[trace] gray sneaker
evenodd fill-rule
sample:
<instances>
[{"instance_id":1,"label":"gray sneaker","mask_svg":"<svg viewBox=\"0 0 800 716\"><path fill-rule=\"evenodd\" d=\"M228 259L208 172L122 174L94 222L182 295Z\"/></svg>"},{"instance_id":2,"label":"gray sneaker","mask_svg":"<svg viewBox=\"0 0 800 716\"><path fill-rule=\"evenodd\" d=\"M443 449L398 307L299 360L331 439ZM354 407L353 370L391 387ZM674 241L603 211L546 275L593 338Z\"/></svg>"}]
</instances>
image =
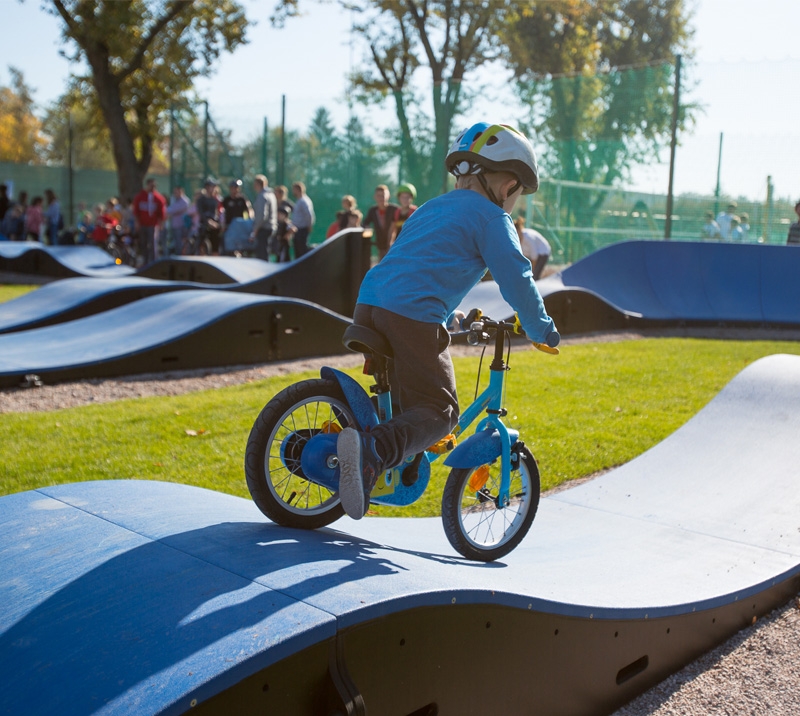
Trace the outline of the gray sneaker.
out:
<instances>
[{"instance_id":1,"label":"gray sneaker","mask_svg":"<svg viewBox=\"0 0 800 716\"><path fill-rule=\"evenodd\" d=\"M370 494L383 470L380 460L375 449L375 440L371 435L359 432L353 428L345 428L339 435L337 441L337 450L340 474L339 485L339 497L346 514L357 521L364 516L369 505Z\"/></svg>"}]
</instances>

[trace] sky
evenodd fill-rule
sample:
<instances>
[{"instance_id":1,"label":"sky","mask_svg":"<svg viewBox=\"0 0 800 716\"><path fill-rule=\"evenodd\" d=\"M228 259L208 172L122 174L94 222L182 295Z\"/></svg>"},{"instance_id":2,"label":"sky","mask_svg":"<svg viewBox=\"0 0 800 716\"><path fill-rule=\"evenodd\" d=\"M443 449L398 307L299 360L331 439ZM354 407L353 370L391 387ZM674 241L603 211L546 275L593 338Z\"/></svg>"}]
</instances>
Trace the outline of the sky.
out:
<instances>
[{"instance_id":1,"label":"sky","mask_svg":"<svg viewBox=\"0 0 800 716\"><path fill-rule=\"evenodd\" d=\"M800 198L800 95L797 84L800 74L800 0L689 0L694 13L696 64L691 77L694 87L683 96L704 106L691 135L682 137L675 162L675 192L714 193L719 167L723 194L761 198L766 194L767 176L771 177L776 196ZM325 105L340 128L347 121L346 72L366 61L362 47L350 41L351 16L334 4L306 3L306 16L288 21L285 29L277 30L268 23L273 0L240 0L257 25L249 31L250 43L221 58L213 76L198 83L198 93L207 99L216 125L232 130L235 142L260 136L265 116L271 127L281 123L281 95L286 95L286 126L301 129L307 127L315 108ZM41 108L59 97L73 68L61 54L59 20L42 11L40 0L0 0L0 10L9 31L4 33L0 85L9 83L8 64L21 69ZM665 194L668 178L668 157L665 152L662 162L636 171L633 188ZM508 109L513 118L520 115L509 92L506 99L478 104L460 122L465 125L479 120L510 121L499 108ZM367 126L382 127L392 121L391 105L382 110L356 110ZM496 69L483 77L501 88L506 87L508 75Z\"/></svg>"}]
</instances>

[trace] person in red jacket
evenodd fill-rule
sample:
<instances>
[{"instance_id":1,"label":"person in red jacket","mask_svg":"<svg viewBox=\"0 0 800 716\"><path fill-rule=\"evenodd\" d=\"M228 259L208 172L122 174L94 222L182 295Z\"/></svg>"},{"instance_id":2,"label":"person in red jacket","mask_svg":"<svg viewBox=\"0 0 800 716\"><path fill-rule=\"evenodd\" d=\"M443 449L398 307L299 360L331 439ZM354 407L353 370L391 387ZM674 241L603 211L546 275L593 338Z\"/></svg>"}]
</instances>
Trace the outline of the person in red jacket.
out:
<instances>
[{"instance_id":1,"label":"person in red jacket","mask_svg":"<svg viewBox=\"0 0 800 716\"><path fill-rule=\"evenodd\" d=\"M139 244L138 253L145 258L146 264L154 261L160 254L159 245L160 231L165 221L167 205L165 197L156 190L156 180L151 177L147 181L144 189L134 197L132 210L135 222L135 229L139 238Z\"/></svg>"}]
</instances>

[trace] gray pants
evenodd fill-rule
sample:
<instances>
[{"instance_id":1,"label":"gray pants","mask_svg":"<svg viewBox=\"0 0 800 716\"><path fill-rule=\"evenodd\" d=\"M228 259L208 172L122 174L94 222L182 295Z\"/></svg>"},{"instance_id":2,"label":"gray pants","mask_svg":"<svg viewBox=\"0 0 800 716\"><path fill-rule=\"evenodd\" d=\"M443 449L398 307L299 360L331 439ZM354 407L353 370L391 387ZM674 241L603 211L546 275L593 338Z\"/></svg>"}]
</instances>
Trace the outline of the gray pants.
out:
<instances>
[{"instance_id":1,"label":"gray pants","mask_svg":"<svg viewBox=\"0 0 800 716\"><path fill-rule=\"evenodd\" d=\"M270 239L272 235L272 231L267 228L259 228L256 233L255 240L256 245L255 250L255 257L269 262L269 252L268 250Z\"/></svg>"},{"instance_id":2,"label":"gray pants","mask_svg":"<svg viewBox=\"0 0 800 716\"><path fill-rule=\"evenodd\" d=\"M388 339L394 354L392 381L393 397L398 397L402 412L391 420L374 428L372 434L376 441L379 453L388 467L395 467L406 457L423 451L450 433L457 422L459 413L453 365L448 349L450 337L443 325L416 321L377 307L357 304L354 315L354 322L376 330Z\"/></svg>"}]
</instances>

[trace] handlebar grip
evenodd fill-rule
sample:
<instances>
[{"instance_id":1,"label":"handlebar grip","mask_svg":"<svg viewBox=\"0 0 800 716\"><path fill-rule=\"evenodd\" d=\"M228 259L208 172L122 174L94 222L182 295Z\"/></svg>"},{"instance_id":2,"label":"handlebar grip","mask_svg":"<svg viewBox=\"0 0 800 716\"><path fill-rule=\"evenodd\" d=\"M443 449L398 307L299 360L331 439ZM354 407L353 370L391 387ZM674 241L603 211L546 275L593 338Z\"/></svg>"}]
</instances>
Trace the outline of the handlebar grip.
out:
<instances>
[{"instance_id":1,"label":"handlebar grip","mask_svg":"<svg viewBox=\"0 0 800 716\"><path fill-rule=\"evenodd\" d=\"M533 342L533 345L536 349L551 355L560 355L560 350L556 347L551 347L545 343L541 343Z\"/></svg>"},{"instance_id":2,"label":"handlebar grip","mask_svg":"<svg viewBox=\"0 0 800 716\"><path fill-rule=\"evenodd\" d=\"M546 338L544 343L533 342L533 346L540 351L553 355L559 355L560 352L557 346L559 345L561 339L560 334L556 331L552 331Z\"/></svg>"}]
</instances>

